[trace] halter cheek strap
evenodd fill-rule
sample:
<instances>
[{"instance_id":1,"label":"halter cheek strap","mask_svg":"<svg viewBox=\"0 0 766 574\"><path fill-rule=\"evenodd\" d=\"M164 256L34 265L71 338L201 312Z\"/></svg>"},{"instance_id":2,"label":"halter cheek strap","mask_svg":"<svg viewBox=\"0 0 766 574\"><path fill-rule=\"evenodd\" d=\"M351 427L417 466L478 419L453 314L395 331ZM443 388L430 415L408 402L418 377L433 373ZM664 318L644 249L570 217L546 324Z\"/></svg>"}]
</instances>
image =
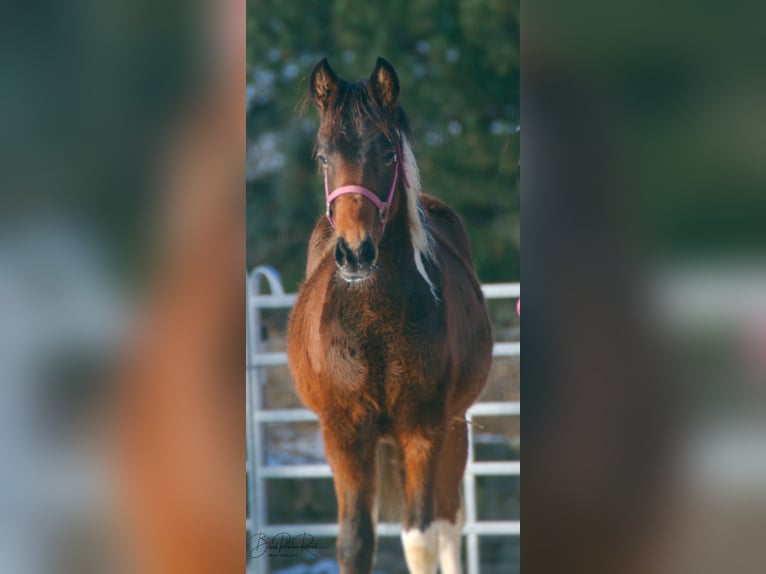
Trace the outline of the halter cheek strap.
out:
<instances>
[{"instance_id":1,"label":"halter cheek strap","mask_svg":"<svg viewBox=\"0 0 766 574\"><path fill-rule=\"evenodd\" d=\"M324 175L326 198L326 216L332 227L336 227L331 212L331 206L335 199L346 194L358 194L365 198L374 204L378 211L382 224L382 232L385 231L385 227L388 220L388 213L397 185L400 168L402 171L402 177L406 186L409 186L405 173L399 162L401 155L401 145L397 143L397 156L395 161L396 167L391 185L385 202L382 202L378 196L372 191L362 186L354 185L342 186L330 192L329 187L327 169Z\"/></svg>"}]
</instances>

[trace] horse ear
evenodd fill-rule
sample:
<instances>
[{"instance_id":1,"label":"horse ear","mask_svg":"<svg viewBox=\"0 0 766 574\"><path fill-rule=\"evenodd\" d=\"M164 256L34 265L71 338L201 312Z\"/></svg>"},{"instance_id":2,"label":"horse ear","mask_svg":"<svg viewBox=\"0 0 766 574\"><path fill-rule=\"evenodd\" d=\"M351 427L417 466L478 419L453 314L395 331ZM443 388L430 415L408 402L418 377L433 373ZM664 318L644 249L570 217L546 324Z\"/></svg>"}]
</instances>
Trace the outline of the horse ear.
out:
<instances>
[{"instance_id":1,"label":"horse ear","mask_svg":"<svg viewBox=\"0 0 766 574\"><path fill-rule=\"evenodd\" d=\"M379 56L370 78L370 85L374 96L380 105L385 108L390 107L396 103L399 93L399 82L397 74L392 65Z\"/></svg>"},{"instance_id":2,"label":"horse ear","mask_svg":"<svg viewBox=\"0 0 766 574\"><path fill-rule=\"evenodd\" d=\"M338 77L332 69L325 57L313 67L310 77L310 94L313 101L320 110L324 110L334 100L337 95L338 87Z\"/></svg>"}]
</instances>

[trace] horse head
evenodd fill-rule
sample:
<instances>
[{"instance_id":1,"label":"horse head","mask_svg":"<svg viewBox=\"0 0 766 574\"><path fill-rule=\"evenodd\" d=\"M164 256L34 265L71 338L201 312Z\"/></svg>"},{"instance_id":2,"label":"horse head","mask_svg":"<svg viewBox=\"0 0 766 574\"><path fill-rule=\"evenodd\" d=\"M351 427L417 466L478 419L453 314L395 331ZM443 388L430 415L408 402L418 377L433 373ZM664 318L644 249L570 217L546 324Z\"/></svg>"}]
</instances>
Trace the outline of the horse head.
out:
<instances>
[{"instance_id":1,"label":"horse head","mask_svg":"<svg viewBox=\"0 0 766 574\"><path fill-rule=\"evenodd\" d=\"M316 65L310 74L310 96L319 111L320 122L315 145L315 154L325 181L328 219L335 230L334 257L340 276L347 281L360 281L369 278L376 268L379 244L388 226L404 203L396 189L406 183L402 153L404 137L409 128L406 116L398 102L399 84L394 67L379 57L369 79L351 83L338 77L325 58Z\"/></svg>"}]
</instances>

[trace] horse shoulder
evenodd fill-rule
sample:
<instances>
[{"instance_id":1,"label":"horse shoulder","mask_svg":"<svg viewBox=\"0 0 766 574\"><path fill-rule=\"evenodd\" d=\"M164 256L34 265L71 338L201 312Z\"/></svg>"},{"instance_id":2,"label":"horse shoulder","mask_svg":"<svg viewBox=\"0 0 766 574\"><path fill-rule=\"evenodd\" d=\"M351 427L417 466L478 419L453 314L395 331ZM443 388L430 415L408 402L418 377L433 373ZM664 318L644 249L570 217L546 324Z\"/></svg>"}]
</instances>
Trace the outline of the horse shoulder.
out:
<instances>
[{"instance_id":1,"label":"horse shoulder","mask_svg":"<svg viewBox=\"0 0 766 574\"><path fill-rule=\"evenodd\" d=\"M309 263L310 273L301 286L295 306L291 310L288 328L288 339L287 344L288 362L294 383L305 405L315 412L322 411L326 398L320 387L320 373L326 369L326 360L324 348L320 333L320 324L325 291L324 286L326 280L322 272L321 258L318 257L313 269Z\"/></svg>"},{"instance_id":2,"label":"horse shoulder","mask_svg":"<svg viewBox=\"0 0 766 574\"><path fill-rule=\"evenodd\" d=\"M427 216L429 227L438 251L437 255L442 275L450 275L450 280L443 283L443 298L447 316L447 336L451 369L451 376L455 383L448 400L448 410L456 413L463 412L475 401L485 384L491 360L493 340L492 329L480 283L475 271L468 233L457 213L445 203L430 196L423 196L421 201Z\"/></svg>"},{"instance_id":3,"label":"horse shoulder","mask_svg":"<svg viewBox=\"0 0 766 574\"><path fill-rule=\"evenodd\" d=\"M322 217L317 223L313 231L309 241L306 272L305 277L308 279L318 267L323 258L327 255L332 246L332 241L333 231L326 217Z\"/></svg>"},{"instance_id":4,"label":"horse shoulder","mask_svg":"<svg viewBox=\"0 0 766 574\"><path fill-rule=\"evenodd\" d=\"M481 318L488 322L484 305L484 298L479 280L475 270L470 242L467 231L459 216L449 205L438 199L427 195L423 195L421 201L427 216L430 231L438 250L437 256L442 274L451 274L452 278L442 287L451 292L456 300L469 301L465 298L473 294L475 303L485 312L472 314L475 321Z\"/></svg>"},{"instance_id":5,"label":"horse shoulder","mask_svg":"<svg viewBox=\"0 0 766 574\"><path fill-rule=\"evenodd\" d=\"M428 223L431 234L439 247L445 248L461 261L473 274L473 257L469 238L465 226L457 213L446 203L430 195L422 194L421 201Z\"/></svg>"}]
</instances>

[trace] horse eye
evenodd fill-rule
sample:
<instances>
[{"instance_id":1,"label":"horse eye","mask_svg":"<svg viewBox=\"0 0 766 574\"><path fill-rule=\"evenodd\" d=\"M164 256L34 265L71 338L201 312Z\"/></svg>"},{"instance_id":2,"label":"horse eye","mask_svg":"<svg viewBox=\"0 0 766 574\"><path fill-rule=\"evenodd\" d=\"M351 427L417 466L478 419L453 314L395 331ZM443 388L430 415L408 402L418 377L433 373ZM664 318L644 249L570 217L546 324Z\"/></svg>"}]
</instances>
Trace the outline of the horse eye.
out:
<instances>
[{"instance_id":1,"label":"horse eye","mask_svg":"<svg viewBox=\"0 0 766 574\"><path fill-rule=\"evenodd\" d=\"M317 155L318 159L323 165L328 165L328 160L325 156L321 155Z\"/></svg>"},{"instance_id":2,"label":"horse eye","mask_svg":"<svg viewBox=\"0 0 766 574\"><path fill-rule=\"evenodd\" d=\"M396 152L392 152L385 155L384 160L386 164L391 164L397 161L397 156Z\"/></svg>"}]
</instances>

